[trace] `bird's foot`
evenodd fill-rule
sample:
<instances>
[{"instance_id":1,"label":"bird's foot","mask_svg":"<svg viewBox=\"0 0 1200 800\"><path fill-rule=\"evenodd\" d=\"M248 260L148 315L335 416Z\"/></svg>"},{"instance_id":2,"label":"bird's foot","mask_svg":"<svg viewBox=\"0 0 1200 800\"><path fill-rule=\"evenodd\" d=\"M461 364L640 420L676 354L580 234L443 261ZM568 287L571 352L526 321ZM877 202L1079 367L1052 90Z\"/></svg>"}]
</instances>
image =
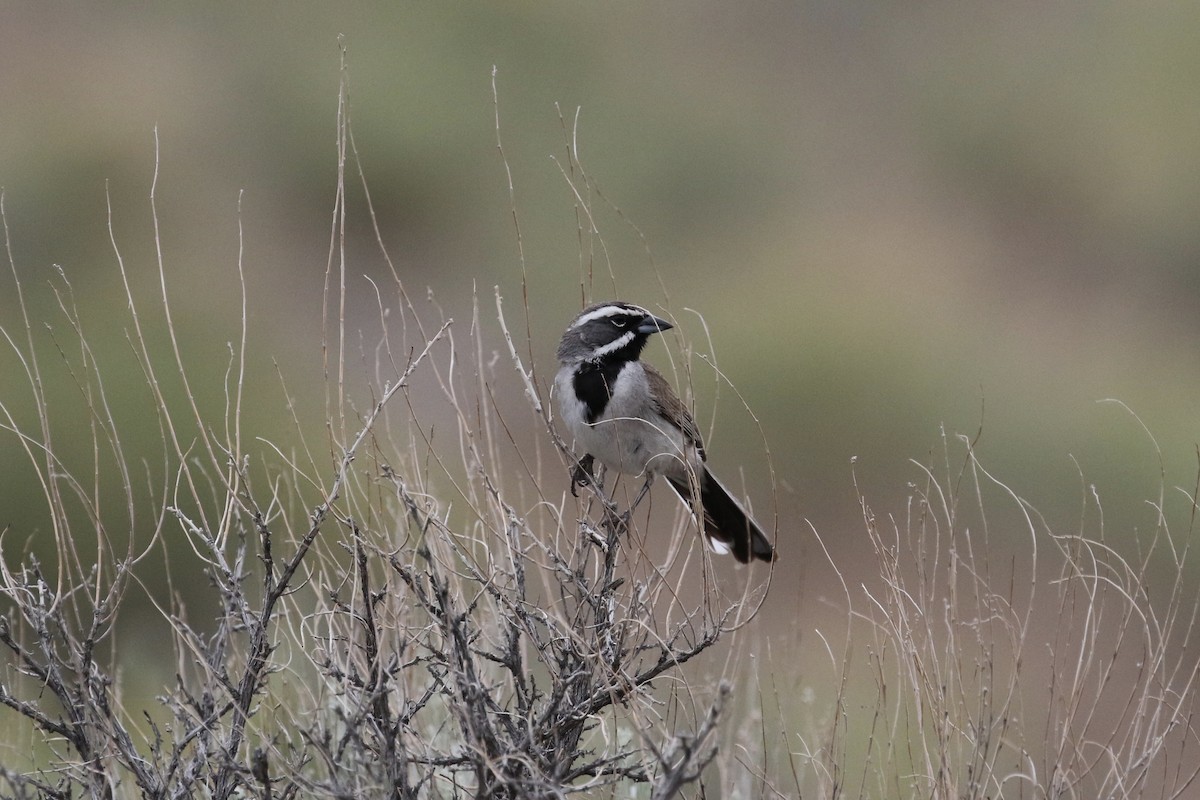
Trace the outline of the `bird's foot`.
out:
<instances>
[{"instance_id":1,"label":"bird's foot","mask_svg":"<svg viewBox=\"0 0 1200 800\"><path fill-rule=\"evenodd\" d=\"M622 513L617 512L615 507L606 504L604 512L603 527L612 531L619 535L629 531L630 523L632 516L632 510L628 510Z\"/></svg>"},{"instance_id":2,"label":"bird's foot","mask_svg":"<svg viewBox=\"0 0 1200 800\"><path fill-rule=\"evenodd\" d=\"M594 466L594 457L590 454L586 454L575 466L572 470L571 475L571 494L578 498L577 487L591 485L594 481L593 464Z\"/></svg>"}]
</instances>

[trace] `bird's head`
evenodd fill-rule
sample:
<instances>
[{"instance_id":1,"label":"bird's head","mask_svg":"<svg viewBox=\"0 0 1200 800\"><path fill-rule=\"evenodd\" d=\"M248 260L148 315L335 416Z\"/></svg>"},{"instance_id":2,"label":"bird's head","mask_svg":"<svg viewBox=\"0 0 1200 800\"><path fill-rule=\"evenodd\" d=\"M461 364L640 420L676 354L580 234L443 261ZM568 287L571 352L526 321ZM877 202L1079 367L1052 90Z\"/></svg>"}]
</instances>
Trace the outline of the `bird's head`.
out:
<instances>
[{"instance_id":1,"label":"bird's head","mask_svg":"<svg viewBox=\"0 0 1200 800\"><path fill-rule=\"evenodd\" d=\"M673 325L638 306L626 302L610 301L593 305L583 310L565 330L557 351L559 361L566 364L601 360L618 355L630 359L637 358L650 335L670 329Z\"/></svg>"}]
</instances>

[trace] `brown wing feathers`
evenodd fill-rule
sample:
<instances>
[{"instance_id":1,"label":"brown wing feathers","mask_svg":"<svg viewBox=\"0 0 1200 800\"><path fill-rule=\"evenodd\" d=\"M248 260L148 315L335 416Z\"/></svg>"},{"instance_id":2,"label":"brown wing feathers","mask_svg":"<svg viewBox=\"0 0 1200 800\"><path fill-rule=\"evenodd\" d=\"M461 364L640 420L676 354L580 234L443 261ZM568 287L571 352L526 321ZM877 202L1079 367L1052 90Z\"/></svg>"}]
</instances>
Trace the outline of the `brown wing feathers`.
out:
<instances>
[{"instance_id":1,"label":"brown wing feathers","mask_svg":"<svg viewBox=\"0 0 1200 800\"><path fill-rule=\"evenodd\" d=\"M652 397L660 414L670 422L678 426L683 433L686 440L697 448L701 460L705 460L706 456L700 432L691 414L685 404L680 400L667 380L651 365L643 363L645 373Z\"/></svg>"}]
</instances>

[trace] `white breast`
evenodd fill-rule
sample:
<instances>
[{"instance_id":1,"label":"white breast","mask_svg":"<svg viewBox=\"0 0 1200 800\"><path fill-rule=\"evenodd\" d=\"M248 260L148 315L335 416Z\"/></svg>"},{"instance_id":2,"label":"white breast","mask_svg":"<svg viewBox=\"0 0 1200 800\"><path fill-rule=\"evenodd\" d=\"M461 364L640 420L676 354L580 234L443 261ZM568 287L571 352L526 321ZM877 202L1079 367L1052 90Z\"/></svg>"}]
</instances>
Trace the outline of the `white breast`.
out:
<instances>
[{"instance_id":1,"label":"white breast","mask_svg":"<svg viewBox=\"0 0 1200 800\"><path fill-rule=\"evenodd\" d=\"M586 423L587 406L576 397L573 384L574 367L568 365L559 370L555 380L555 389L564 426L575 441L574 447L577 454L589 453L610 469L636 476L648 472L686 479L688 472L683 459L691 463L693 469L698 469L701 463L694 447L687 445L681 432L662 418L649 398L649 388L642 365L639 361L630 361L624 366L614 382L612 397L602 414L592 423Z\"/></svg>"}]
</instances>

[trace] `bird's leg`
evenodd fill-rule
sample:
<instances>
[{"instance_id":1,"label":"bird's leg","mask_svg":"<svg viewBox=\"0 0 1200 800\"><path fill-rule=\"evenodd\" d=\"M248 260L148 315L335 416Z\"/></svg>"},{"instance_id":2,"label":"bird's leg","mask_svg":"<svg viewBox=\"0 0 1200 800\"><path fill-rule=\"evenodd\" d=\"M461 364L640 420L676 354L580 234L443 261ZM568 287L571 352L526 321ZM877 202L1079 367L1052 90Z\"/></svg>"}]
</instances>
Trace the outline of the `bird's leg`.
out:
<instances>
[{"instance_id":1,"label":"bird's leg","mask_svg":"<svg viewBox=\"0 0 1200 800\"><path fill-rule=\"evenodd\" d=\"M631 505L627 513L632 514L633 512L648 493L654 478L653 473L647 473L647 476L643 485L637 496Z\"/></svg>"},{"instance_id":2,"label":"bird's leg","mask_svg":"<svg viewBox=\"0 0 1200 800\"><path fill-rule=\"evenodd\" d=\"M648 493L654 478L653 473L647 473L646 479L641 489L628 510L621 515L621 520L624 527L628 528L632 515L640 503Z\"/></svg>"},{"instance_id":3,"label":"bird's leg","mask_svg":"<svg viewBox=\"0 0 1200 800\"><path fill-rule=\"evenodd\" d=\"M593 466L594 458L591 454L585 454L583 458L578 461L571 473L571 494L578 498L578 494L576 490L578 486L584 486L592 484L594 480Z\"/></svg>"}]
</instances>

